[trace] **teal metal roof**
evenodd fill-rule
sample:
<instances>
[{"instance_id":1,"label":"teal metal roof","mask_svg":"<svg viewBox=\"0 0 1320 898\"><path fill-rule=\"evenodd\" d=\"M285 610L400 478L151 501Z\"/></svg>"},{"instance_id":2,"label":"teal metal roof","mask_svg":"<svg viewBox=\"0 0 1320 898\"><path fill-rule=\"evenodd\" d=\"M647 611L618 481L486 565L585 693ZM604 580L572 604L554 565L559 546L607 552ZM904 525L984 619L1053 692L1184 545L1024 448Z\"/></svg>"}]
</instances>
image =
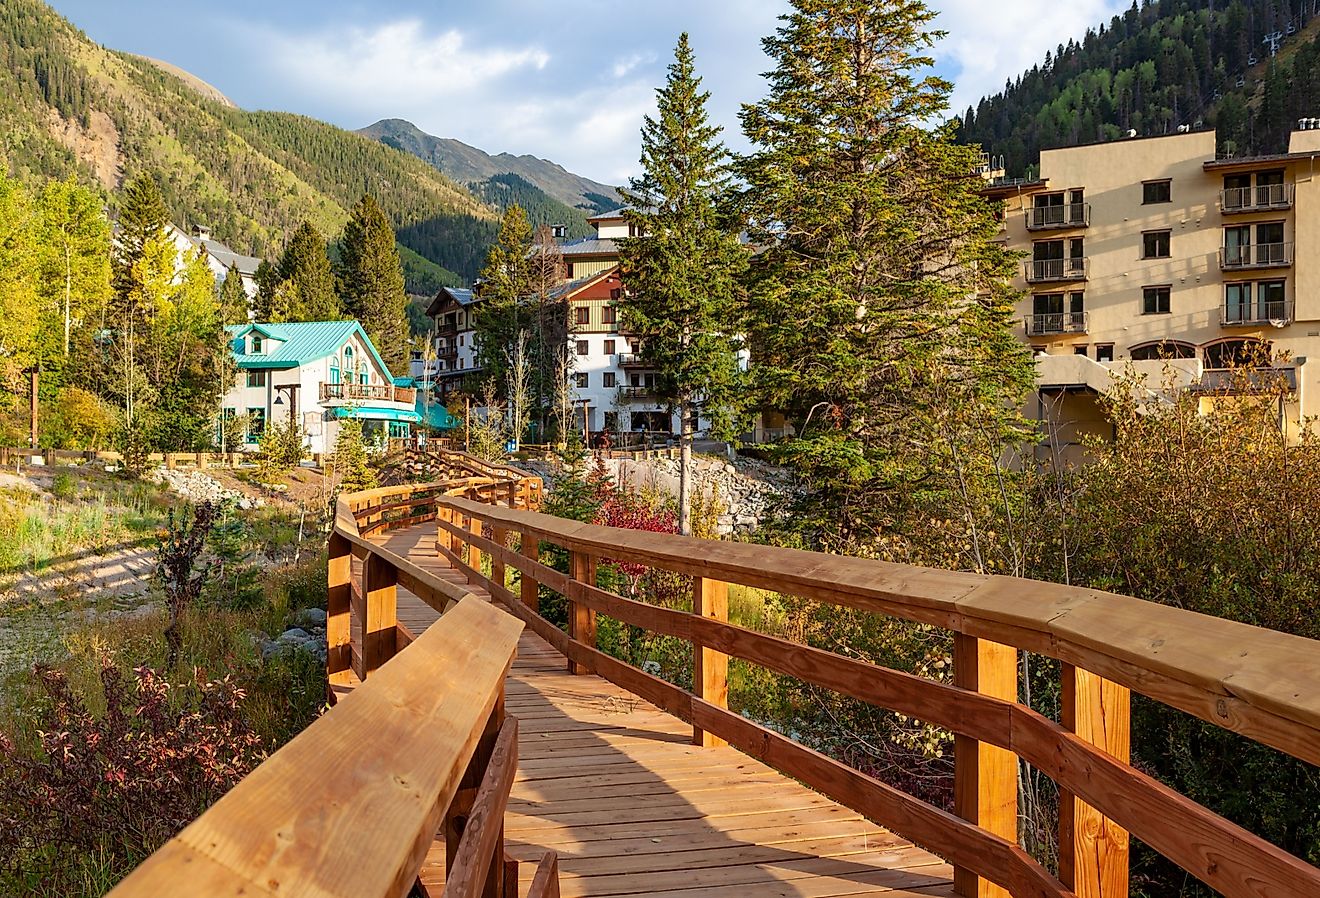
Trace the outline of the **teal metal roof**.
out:
<instances>
[{"instance_id":1,"label":"teal metal roof","mask_svg":"<svg viewBox=\"0 0 1320 898\"><path fill-rule=\"evenodd\" d=\"M451 430L456 428L461 424L460 420L451 414L442 402L434 398L430 399L429 404L423 392L419 391L416 400L416 408L421 424L433 430Z\"/></svg>"},{"instance_id":2,"label":"teal metal roof","mask_svg":"<svg viewBox=\"0 0 1320 898\"><path fill-rule=\"evenodd\" d=\"M225 327L230 340L231 351L240 369L285 369L298 367L336 354L354 333L360 335L376 363L389 379L393 377L358 321L354 320L284 323L254 323ZM279 342L271 346L269 352L259 355L250 355L245 352L246 336L254 330L270 340Z\"/></svg>"},{"instance_id":3,"label":"teal metal roof","mask_svg":"<svg viewBox=\"0 0 1320 898\"><path fill-rule=\"evenodd\" d=\"M350 419L395 421L415 423L419 422L421 417L419 412L396 409L391 409L368 406L345 406L331 409L327 413L327 417L332 420L349 418Z\"/></svg>"}]
</instances>

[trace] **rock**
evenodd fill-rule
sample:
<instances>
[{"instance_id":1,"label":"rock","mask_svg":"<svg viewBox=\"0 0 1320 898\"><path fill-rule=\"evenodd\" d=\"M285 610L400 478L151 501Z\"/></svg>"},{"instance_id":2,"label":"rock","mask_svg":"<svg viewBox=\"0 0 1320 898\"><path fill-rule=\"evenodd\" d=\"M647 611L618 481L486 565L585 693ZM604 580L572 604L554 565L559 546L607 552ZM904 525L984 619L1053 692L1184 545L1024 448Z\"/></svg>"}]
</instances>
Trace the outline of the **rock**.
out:
<instances>
[{"instance_id":1,"label":"rock","mask_svg":"<svg viewBox=\"0 0 1320 898\"><path fill-rule=\"evenodd\" d=\"M306 630L317 629L325 629L327 620L327 614L325 610L318 608L305 608L293 614L290 618L289 622L291 626L302 628Z\"/></svg>"},{"instance_id":2,"label":"rock","mask_svg":"<svg viewBox=\"0 0 1320 898\"><path fill-rule=\"evenodd\" d=\"M313 637L307 631L297 627L291 627L285 631L278 637L276 641L283 644L296 644L310 641Z\"/></svg>"}]
</instances>

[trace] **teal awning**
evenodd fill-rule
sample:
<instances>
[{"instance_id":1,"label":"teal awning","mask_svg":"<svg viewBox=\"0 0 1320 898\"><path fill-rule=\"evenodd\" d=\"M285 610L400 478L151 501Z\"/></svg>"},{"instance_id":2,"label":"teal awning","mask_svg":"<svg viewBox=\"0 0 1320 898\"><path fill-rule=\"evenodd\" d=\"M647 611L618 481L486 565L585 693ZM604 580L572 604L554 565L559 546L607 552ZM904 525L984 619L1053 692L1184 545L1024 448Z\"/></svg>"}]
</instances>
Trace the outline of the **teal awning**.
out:
<instances>
[{"instance_id":1,"label":"teal awning","mask_svg":"<svg viewBox=\"0 0 1320 898\"><path fill-rule=\"evenodd\" d=\"M461 424L460 420L450 413L442 403L433 398L427 404L423 394L419 393L416 402L416 408L420 422L429 429L436 430L451 430L456 428Z\"/></svg>"},{"instance_id":2,"label":"teal awning","mask_svg":"<svg viewBox=\"0 0 1320 898\"><path fill-rule=\"evenodd\" d=\"M330 419L349 418L365 420L393 421L415 423L420 422L421 416L415 411L411 411L364 406L345 406L337 408L330 409L327 414Z\"/></svg>"}]
</instances>

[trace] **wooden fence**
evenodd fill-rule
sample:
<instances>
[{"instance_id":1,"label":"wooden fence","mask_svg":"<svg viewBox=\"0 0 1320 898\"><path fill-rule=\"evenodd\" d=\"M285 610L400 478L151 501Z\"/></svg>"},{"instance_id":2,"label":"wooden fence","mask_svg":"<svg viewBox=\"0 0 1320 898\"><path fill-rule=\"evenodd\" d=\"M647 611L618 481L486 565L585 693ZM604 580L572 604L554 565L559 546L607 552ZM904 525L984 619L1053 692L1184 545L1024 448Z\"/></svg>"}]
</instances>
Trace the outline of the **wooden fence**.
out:
<instances>
[{"instance_id":1,"label":"wooden fence","mask_svg":"<svg viewBox=\"0 0 1320 898\"><path fill-rule=\"evenodd\" d=\"M1127 897L1129 833L1228 898L1320 895L1320 870L1197 804L1129 764L1129 689L1315 764L1320 764L1320 643L1108 593L1020 579L980 576L813 553L594 526L450 496L439 501L439 551L568 658L571 671L595 673L691 722L698 745L728 743L951 861L959 895ZM731 656L944 728L955 733L955 813L949 814L727 710L727 669ZM766 589L943 628L954 633L954 683L938 682L734 626L726 621L728 583ZM630 666L595 648L596 614L693 643L692 692ZM1017 791L1019 758L1054 780L1061 790L1058 877L1018 847ZM604 559L637 563L693 577L692 611L647 605L596 587L596 568ZM1063 715L1058 723L1017 702L1018 651L1023 649L1062 661ZM566 634L536 613L540 586L565 596L569 608ZM572 574L560 573L538 561L543 542L568 550ZM519 572L515 590L507 585L509 568Z\"/></svg>"}]
</instances>

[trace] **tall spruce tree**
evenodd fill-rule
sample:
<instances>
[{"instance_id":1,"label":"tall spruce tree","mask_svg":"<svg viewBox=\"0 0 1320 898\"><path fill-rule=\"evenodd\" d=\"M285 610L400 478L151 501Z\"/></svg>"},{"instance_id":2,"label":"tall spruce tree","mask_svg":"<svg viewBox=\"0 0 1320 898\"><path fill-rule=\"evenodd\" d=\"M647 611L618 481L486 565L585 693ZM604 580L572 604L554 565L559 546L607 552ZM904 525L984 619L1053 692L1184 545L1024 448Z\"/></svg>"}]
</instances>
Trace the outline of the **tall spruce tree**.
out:
<instances>
[{"instance_id":1,"label":"tall spruce tree","mask_svg":"<svg viewBox=\"0 0 1320 898\"><path fill-rule=\"evenodd\" d=\"M140 292L141 286L134 278L133 268L143 257L146 245L169 225L169 214L157 182L151 174L143 171L129 181L119 204L118 232L113 254L113 283L116 301L114 312L131 314L135 311L132 307L135 291Z\"/></svg>"},{"instance_id":2,"label":"tall spruce tree","mask_svg":"<svg viewBox=\"0 0 1320 898\"><path fill-rule=\"evenodd\" d=\"M222 325L246 324L249 319L249 299L243 285L241 276L235 264L231 264L224 277L219 283L217 290L217 302Z\"/></svg>"},{"instance_id":3,"label":"tall spruce tree","mask_svg":"<svg viewBox=\"0 0 1320 898\"><path fill-rule=\"evenodd\" d=\"M742 109L742 125L755 151L739 162L753 239L766 248L752 263L752 341L758 350L754 373L762 401L789 414L800 434L785 453L808 488L798 519L825 543L852 546L894 523L895 507L918 484L931 489L947 471L939 448L954 438L975 438L984 448L1013 440L1022 421L1014 411L1032 382L1033 361L1011 334L1013 255L992 241L997 229L992 208L978 193L977 148L954 145L952 128L930 128L946 112L950 84L930 74L927 51L940 34L928 29L934 14L917 0L878 4L864 0L792 0L792 9L763 47L775 63L767 99ZM949 410L959 411L957 432L947 431Z\"/></svg>"},{"instance_id":4,"label":"tall spruce tree","mask_svg":"<svg viewBox=\"0 0 1320 898\"><path fill-rule=\"evenodd\" d=\"M748 258L738 238L738 230L717 207L729 185L729 155L718 138L721 128L709 123L706 106L709 97L696 73L687 33L680 36L666 84L657 91L658 118L646 117L642 131L642 176L633 179L624 195L632 207L625 214L640 236L620 241L621 277L626 289L621 304L624 323L641 342L641 356L658 371L657 392L680 413L680 532L690 534L692 445L697 417L703 414L710 419L712 436L728 439L736 433L745 392L737 355L742 343L742 306L739 280Z\"/></svg>"},{"instance_id":5,"label":"tall spruce tree","mask_svg":"<svg viewBox=\"0 0 1320 898\"><path fill-rule=\"evenodd\" d=\"M300 321L336 320L344 317L332 264L327 254L327 245L325 239L310 221L304 220L291 237L280 260L278 274L280 280L291 283L296 290L298 304L289 320Z\"/></svg>"},{"instance_id":6,"label":"tall spruce tree","mask_svg":"<svg viewBox=\"0 0 1320 898\"><path fill-rule=\"evenodd\" d=\"M407 303L402 267L393 228L377 201L368 193L351 210L350 219L345 228L341 249L341 275L345 311L359 320L391 372L399 373L407 370L409 332L406 309Z\"/></svg>"},{"instance_id":7,"label":"tall spruce tree","mask_svg":"<svg viewBox=\"0 0 1320 898\"><path fill-rule=\"evenodd\" d=\"M525 211L518 204L511 204L504 212L496 242L490 246L480 276L480 308L476 321L475 336L482 383L491 386L500 398L505 398L509 352L517 345L519 333L530 329L533 324L526 308L529 295L532 291L532 263L529 255L532 233Z\"/></svg>"}]
</instances>

